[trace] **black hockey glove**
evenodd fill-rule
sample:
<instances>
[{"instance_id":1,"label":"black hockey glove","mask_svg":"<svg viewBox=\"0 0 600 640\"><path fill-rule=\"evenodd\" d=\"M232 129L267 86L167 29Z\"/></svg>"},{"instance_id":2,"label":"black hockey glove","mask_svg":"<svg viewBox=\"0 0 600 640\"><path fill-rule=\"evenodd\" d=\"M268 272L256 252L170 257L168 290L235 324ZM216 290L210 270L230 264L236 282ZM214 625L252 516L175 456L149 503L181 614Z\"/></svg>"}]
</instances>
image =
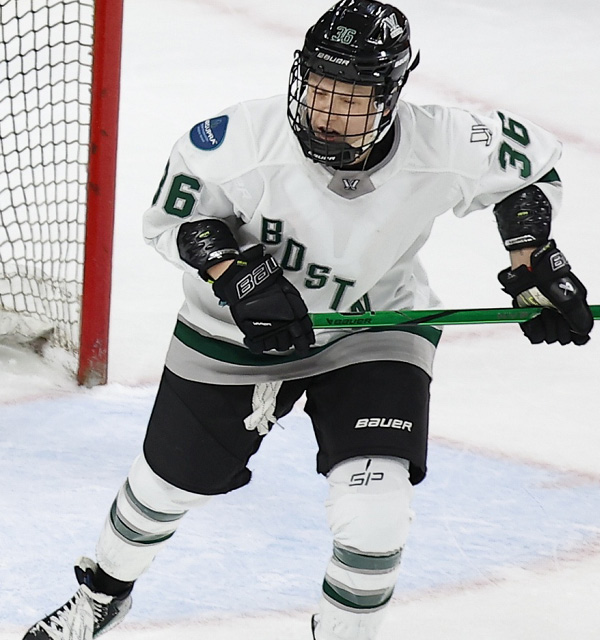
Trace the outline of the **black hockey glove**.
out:
<instances>
[{"instance_id":1,"label":"black hockey glove","mask_svg":"<svg viewBox=\"0 0 600 640\"><path fill-rule=\"evenodd\" d=\"M263 245L256 245L241 254L213 284L213 290L220 300L229 306L234 320L245 336L244 343L252 353L259 354L270 350L285 351L294 347L300 355L308 355L309 346L315 342L315 336L307 308L298 291L284 276L281 268L272 256L264 253Z\"/></svg>"},{"instance_id":2,"label":"black hockey glove","mask_svg":"<svg viewBox=\"0 0 600 640\"><path fill-rule=\"evenodd\" d=\"M513 307L539 306L546 307L540 315L519 325L532 344L558 342L562 345L570 343L581 345L587 343L594 323L592 314L586 300L587 292L580 280L571 271L570 266L563 254L556 247L554 240L550 240L531 254L531 267L521 266L514 270L506 269L499 273L498 278L505 292L513 297Z\"/></svg>"}]
</instances>

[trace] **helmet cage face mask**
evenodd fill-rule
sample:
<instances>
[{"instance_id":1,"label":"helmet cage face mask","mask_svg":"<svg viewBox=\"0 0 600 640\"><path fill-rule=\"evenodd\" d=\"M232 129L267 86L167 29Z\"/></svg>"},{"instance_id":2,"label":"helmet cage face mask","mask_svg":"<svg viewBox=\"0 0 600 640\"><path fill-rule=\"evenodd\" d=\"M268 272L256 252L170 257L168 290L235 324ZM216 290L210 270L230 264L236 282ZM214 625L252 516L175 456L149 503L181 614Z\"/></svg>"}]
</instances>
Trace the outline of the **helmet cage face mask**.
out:
<instances>
[{"instance_id":1,"label":"helmet cage face mask","mask_svg":"<svg viewBox=\"0 0 600 640\"><path fill-rule=\"evenodd\" d=\"M418 55L411 64L408 21L400 11L391 6L368 0L341 0L308 31L302 51L296 52L290 75L288 95L288 119L305 155L316 162L337 168L357 163L383 137L392 124L399 95L408 75L418 62Z\"/></svg>"},{"instance_id":2,"label":"helmet cage face mask","mask_svg":"<svg viewBox=\"0 0 600 640\"><path fill-rule=\"evenodd\" d=\"M296 57L291 71L288 98L288 118L306 156L316 162L337 168L355 163L371 149L385 134L390 127L399 92L397 85L388 89L384 84L363 84L325 76L311 70L309 66L303 63L302 52L296 52Z\"/></svg>"}]
</instances>

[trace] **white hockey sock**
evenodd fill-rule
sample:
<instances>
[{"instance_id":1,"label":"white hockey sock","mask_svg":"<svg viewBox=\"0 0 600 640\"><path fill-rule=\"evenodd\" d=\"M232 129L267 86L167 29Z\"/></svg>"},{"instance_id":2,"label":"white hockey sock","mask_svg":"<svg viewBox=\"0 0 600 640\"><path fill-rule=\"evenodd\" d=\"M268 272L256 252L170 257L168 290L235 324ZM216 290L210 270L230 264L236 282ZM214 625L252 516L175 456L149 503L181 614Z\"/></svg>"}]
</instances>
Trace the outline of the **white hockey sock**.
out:
<instances>
[{"instance_id":1,"label":"white hockey sock","mask_svg":"<svg viewBox=\"0 0 600 640\"><path fill-rule=\"evenodd\" d=\"M159 551L175 532L181 520L189 508L205 504L211 497L191 493L177 488L163 480L153 472L141 454L134 462L127 479L119 491L110 511L97 544L96 553L98 564L111 576L123 581L132 581L138 578L150 565Z\"/></svg>"},{"instance_id":2,"label":"white hockey sock","mask_svg":"<svg viewBox=\"0 0 600 640\"><path fill-rule=\"evenodd\" d=\"M412 492L406 461L389 458L362 458L348 461L336 466L329 475L330 493L326 504L329 524L334 536L334 550L326 571L316 630L316 640L375 640L384 617L386 607L393 593L400 567L401 553L407 537L411 516L410 503Z\"/></svg>"}]
</instances>

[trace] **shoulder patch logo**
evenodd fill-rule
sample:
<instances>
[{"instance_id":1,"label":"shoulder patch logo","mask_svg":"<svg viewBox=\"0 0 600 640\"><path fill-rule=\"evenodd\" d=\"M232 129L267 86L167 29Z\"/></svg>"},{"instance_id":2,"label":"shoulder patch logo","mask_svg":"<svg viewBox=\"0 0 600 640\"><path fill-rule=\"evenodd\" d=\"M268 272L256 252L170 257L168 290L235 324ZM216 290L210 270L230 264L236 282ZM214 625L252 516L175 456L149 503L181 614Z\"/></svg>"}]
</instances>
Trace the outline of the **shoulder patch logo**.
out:
<instances>
[{"instance_id":1,"label":"shoulder patch logo","mask_svg":"<svg viewBox=\"0 0 600 640\"><path fill-rule=\"evenodd\" d=\"M213 150L219 147L224 142L229 119L226 115L201 122L194 126L190 132L190 138L194 146L202 150Z\"/></svg>"}]
</instances>

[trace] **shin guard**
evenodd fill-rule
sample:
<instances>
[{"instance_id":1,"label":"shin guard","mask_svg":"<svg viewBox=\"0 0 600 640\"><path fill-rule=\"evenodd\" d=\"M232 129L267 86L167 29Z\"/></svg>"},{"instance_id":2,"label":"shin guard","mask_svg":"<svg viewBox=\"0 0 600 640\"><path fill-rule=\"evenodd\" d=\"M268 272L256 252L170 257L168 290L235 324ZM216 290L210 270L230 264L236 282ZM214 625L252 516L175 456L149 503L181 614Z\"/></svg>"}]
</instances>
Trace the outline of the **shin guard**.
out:
<instances>
[{"instance_id":1,"label":"shin guard","mask_svg":"<svg viewBox=\"0 0 600 640\"><path fill-rule=\"evenodd\" d=\"M328 520L334 539L333 554L326 571L315 633L316 640L374 640L381 624L386 606L392 596L399 570L401 555L408 533L411 516L410 503L413 489L409 479L408 462L400 459L375 457L371 458L356 458L337 465L328 476L330 491L326 504Z\"/></svg>"}]
</instances>

